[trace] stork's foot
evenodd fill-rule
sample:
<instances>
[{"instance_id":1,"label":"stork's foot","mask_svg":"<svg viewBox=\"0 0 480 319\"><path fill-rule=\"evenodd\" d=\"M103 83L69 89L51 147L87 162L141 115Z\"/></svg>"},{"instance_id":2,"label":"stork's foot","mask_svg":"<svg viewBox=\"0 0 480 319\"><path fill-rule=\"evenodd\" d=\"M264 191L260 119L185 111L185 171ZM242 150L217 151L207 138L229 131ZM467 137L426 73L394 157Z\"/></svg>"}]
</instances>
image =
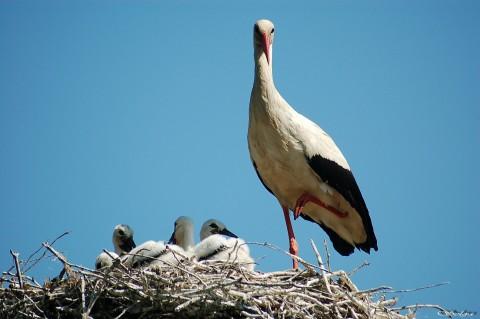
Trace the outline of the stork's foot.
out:
<instances>
[{"instance_id":1,"label":"stork's foot","mask_svg":"<svg viewBox=\"0 0 480 319\"><path fill-rule=\"evenodd\" d=\"M324 208L340 218L344 218L348 216L348 212L343 212L339 210L332 206L326 204L322 201L314 196L313 196L308 193L305 193L300 196L295 205L294 214L294 219L296 220L302 213L304 206L309 202L315 203L316 204Z\"/></svg>"},{"instance_id":2,"label":"stork's foot","mask_svg":"<svg viewBox=\"0 0 480 319\"><path fill-rule=\"evenodd\" d=\"M303 193L298 199L295 205L294 214L294 218L295 220L300 216L302 212L304 207L308 201L308 195L307 193Z\"/></svg>"}]
</instances>

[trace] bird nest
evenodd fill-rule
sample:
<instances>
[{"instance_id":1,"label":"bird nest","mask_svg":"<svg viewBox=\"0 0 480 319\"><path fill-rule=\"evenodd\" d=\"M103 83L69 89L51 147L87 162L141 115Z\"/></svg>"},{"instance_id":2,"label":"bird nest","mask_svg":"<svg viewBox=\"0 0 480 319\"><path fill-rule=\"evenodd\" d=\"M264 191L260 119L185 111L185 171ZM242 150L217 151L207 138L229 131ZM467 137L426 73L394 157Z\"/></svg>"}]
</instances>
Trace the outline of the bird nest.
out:
<instances>
[{"instance_id":1,"label":"bird nest","mask_svg":"<svg viewBox=\"0 0 480 319\"><path fill-rule=\"evenodd\" d=\"M31 263L30 257L27 261L20 261L17 254L11 251L15 265L2 275L0 283L0 318L67 318L71 317L92 318L412 318L418 306L395 307L396 299L384 297L390 287L383 287L359 291L345 271L330 271L324 267L320 254L312 241L312 246L317 255L318 265L314 265L298 258L304 269L269 272L249 271L235 263L218 262L202 263L191 260L184 261L178 265L164 265L153 270L143 269L129 269L118 261L111 267L100 270L93 270L70 262L47 242L43 244L43 256L52 254L63 264L63 270L58 277L41 285L32 278L21 272L20 265ZM409 311L405 316L399 312Z\"/></svg>"}]
</instances>

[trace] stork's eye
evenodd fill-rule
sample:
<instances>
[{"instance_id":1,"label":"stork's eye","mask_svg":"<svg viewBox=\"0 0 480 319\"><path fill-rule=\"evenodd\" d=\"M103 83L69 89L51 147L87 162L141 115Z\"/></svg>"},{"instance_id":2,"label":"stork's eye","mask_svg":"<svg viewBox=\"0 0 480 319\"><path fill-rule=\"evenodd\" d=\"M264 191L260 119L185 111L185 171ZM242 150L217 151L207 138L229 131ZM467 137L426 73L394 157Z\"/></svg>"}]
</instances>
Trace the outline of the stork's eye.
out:
<instances>
[{"instance_id":1,"label":"stork's eye","mask_svg":"<svg viewBox=\"0 0 480 319\"><path fill-rule=\"evenodd\" d=\"M211 223L210 226L212 235L213 234L215 234L219 233L219 228L217 224L215 223Z\"/></svg>"},{"instance_id":2,"label":"stork's eye","mask_svg":"<svg viewBox=\"0 0 480 319\"><path fill-rule=\"evenodd\" d=\"M271 34L273 34L275 29L273 28L272 27Z\"/></svg>"},{"instance_id":3,"label":"stork's eye","mask_svg":"<svg viewBox=\"0 0 480 319\"><path fill-rule=\"evenodd\" d=\"M124 236L125 234L126 233L122 230L119 230L118 232L120 236Z\"/></svg>"},{"instance_id":4,"label":"stork's eye","mask_svg":"<svg viewBox=\"0 0 480 319\"><path fill-rule=\"evenodd\" d=\"M254 30L257 34L260 34L260 30L258 25L256 24L255 23Z\"/></svg>"}]
</instances>

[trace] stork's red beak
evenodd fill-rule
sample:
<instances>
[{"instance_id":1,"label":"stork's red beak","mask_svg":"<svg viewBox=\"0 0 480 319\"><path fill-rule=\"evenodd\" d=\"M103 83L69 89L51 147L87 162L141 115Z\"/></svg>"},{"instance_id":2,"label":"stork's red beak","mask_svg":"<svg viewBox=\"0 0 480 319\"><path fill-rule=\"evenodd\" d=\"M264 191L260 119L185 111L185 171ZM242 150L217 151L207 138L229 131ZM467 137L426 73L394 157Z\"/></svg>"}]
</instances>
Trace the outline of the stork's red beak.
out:
<instances>
[{"instance_id":1,"label":"stork's red beak","mask_svg":"<svg viewBox=\"0 0 480 319\"><path fill-rule=\"evenodd\" d=\"M263 42L262 42L264 54L265 54L268 64L270 59L269 54L269 41L268 37L266 33L263 33Z\"/></svg>"}]
</instances>

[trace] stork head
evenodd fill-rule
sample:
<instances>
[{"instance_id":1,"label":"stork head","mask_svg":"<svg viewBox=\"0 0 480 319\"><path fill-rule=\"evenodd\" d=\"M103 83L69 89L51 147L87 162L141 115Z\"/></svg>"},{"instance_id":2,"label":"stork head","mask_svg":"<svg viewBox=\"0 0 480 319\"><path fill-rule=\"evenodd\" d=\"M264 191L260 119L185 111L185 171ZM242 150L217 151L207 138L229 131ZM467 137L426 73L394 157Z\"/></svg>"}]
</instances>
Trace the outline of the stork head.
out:
<instances>
[{"instance_id":1,"label":"stork head","mask_svg":"<svg viewBox=\"0 0 480 319\"><path fill-rule=\"evenodd\" d=\"M254 48L256 61L260 61L262 59L266 59L267 64L271 64L272 60L272 47L274 36L274 26L272 22L266 19L262 19L257 21L254 25Z\"/></svg>"},{"instance_id":2,"label":"stork head","mask_svg":"<svg viewBox=\"0 0 480 319\"><path fill-rule=\"evenodd\" d=\"M133 239L133 231L131 227L125 224L120 224L115 226L113 234L112 240L116 253L120 255L126 254L136 247L136 245Z\"/></svg>"},{"instance_id":3,"label":"stork head","mask_svg":"<svg viewBox=\"0 0 480 319\"><path fill-rule=\"evenodd\" d=\"M225 225L221 222L215 219L208 219L202 226L200 234L200 239L202 240L206 238L211 235L218 234L219 234L230 237L238 238L238 236L228 230Z\"/></svg>"},{"instance_id":4,"label":"stork head","mask_svg":"<svg viewBox=\"0 0 480 319\"><path fill-rule=\"evenodd\" d=\"M168 243L173 244L180 246L186 250L190 248L189 246L193 246L193 239L194 227L193 222L190 217L183 216L179 216L181 217L177 218L174 224L174 230L172 234Z\"/></svg>"},{"instance_id":5,"label":"stork head","mask_svg":"<svg viewBox=\"0 0 480 319\"><path fill-rule=\"evenodd\" d=\"M109 252L109 254L102 252L101 254L97 256L95 264L95 269L98 270L102 268L109 267L113 265L113 263L114 259L118 258L118 255L117 254L113 252Z\"/></svg>"}]
</instances>

